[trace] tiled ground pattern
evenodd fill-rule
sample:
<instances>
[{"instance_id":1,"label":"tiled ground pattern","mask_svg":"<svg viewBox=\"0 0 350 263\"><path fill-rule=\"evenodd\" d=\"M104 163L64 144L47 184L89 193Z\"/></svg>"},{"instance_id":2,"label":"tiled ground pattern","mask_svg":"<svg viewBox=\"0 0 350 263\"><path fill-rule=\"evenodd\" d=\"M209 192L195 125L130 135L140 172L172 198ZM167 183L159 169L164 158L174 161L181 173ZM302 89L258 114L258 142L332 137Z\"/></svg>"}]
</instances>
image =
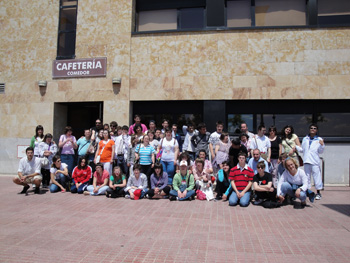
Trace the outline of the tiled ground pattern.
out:
<instances>
[{"instance_id":1,"label":"tiled ground pattern","mask_svg":"<svg viewBox=\"0 0 350 263\"><path fill-rule=\"evenodd\" d=\"M205 201L173 202L166 200L144 200L108 199L104 196L94 197L64 193L34 195L31 189L27 196L17 194L22 188L13 184L10 177L2 176L0 182L3 187L0 197L0 262L161 262L306 262L350 262L350 187L327 187L323 194L323 199L302 210L296 210L289 206L270 210L250 205L248 208L229 207L227 202L209 202Z\"/></svg>"}]
</instances>

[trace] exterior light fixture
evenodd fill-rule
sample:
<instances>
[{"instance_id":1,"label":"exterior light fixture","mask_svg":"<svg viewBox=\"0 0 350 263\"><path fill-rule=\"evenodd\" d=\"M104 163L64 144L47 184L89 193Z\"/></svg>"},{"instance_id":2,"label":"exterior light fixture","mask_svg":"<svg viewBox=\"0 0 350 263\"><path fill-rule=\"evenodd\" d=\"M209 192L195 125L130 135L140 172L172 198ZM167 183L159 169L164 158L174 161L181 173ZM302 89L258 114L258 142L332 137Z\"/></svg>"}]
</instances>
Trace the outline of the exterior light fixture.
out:
<instances>
[{"instance_id":1,"label":"exterior light fixture","mask_svg":"<svg viewBox=\"0 0 350 263\"><path fill-rule=\"evenodd\" d=\"M41 87L46 87L47 85L47 81L41 80L42 81L38 81L38 86Z\"/></svg>"},{"instance_id":2,"label":"exterior light fixture","mask_svg":"<svg viewBox=\"0 0 350 263\"><path fill-rule=\"evenodd\" d=\"M112 80L112 84L120 84L121 82L121 78L113 78Z\"/></svg>"}]
</instances>

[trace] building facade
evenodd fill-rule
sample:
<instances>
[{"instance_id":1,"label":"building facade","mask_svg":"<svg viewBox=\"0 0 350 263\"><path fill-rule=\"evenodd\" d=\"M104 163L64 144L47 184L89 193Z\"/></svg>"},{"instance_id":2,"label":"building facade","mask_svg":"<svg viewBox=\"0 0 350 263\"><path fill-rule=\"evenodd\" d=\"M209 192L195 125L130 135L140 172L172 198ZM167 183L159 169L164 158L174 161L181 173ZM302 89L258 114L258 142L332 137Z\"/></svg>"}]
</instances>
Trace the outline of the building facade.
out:
<instances>
[{"instance_id":1,"label":"building facade","mask_svg":"<svg viewBox=\"0 0 350 263\"><path fill-rule=\"evenodd\" d=\"M56 141L66 125L71 125L79 137L83 128L92 127L96 118L102 118L105 124L115 120L122 125L132 123L133 114L141 114L144 122L155 118L159 127L161 119L165 117L176 123L183 124L190 120L206 122L210 131L214 131L216 120L223 120L228 131L234 135L240 122L246 121L251 131L256 132L257 126L263 123L268 127L273 124L280 130L287 124L292 124L300 138L305 137L310 122L317 122L320 128L320 136L324 137L327 145L324 155L326 184L349 185L350 130L350 1L302 0L242 0L238 1L212 0L181 0L177 1L143 0L35 1L25 6L21 0L0 2L1 25L0 92L0 119L3 126L0 130L0 163L3 173L15 173L18 165L18 146L28 145L37 125L42 124L46 132L53 133ZM62 60L76 61L106 57L105 74L100 76L73 75L62 77L54 76L54 67Z\"/></svg>"}]
</instances>

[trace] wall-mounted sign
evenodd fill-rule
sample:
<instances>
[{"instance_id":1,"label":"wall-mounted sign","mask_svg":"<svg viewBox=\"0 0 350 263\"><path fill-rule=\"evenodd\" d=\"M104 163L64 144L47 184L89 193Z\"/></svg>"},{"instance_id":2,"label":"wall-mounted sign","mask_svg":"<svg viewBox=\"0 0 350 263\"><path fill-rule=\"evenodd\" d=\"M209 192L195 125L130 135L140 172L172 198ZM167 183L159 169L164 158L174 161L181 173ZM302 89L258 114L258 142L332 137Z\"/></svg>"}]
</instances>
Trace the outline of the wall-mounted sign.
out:
<instances>
[{"instance_id":1,"label":"wall-mounted sign","mask_svg":"<svg viewBox=\"0 0 350 263\"><path fill-rule=\"evenodd\" d=\"M107 62L107 58L105 57L103 58L93 58L81 59L59 60L54 60L52 68L52 78L70 78L93 77L106 77Z\"/></svg>"},{"instance_id":2,"label":"wall-mounted sign","mask_svg":"<svg viewBox=\"0 0 350 263\"><path fill-rule=\"evenodd\" d=\"M17 158L20 159L26 156L26 150L28 146L29 148L29 145L17 145Z\"/></svg>"}]
</instances>

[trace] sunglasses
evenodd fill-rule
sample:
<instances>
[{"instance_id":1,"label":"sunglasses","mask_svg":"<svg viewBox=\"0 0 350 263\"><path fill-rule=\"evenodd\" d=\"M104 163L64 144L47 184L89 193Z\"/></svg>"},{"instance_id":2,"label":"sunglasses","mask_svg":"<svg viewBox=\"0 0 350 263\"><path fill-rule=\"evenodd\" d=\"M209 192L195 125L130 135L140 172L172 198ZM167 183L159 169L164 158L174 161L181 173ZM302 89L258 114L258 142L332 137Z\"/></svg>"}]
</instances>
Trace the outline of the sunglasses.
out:
<instances>
[{"instance_id":1,"label":"sunglasses","mask_svg":"<svg viewBox=\"0 0 350 263\"><path fill-rule=\"evenodd\" d=\"M311 127L310 130L317 130L317 128L315 127Z\"/></svg>"},{"instance_id":2,"label":"sunglasses","mask_svg":"<svg viewBox=\"0 0 350 263\"><path fill-rule=\"evenodd\" d=\"M262 167L257 167L257 169L265 169Z\"/></svg>"}]
</instances>

